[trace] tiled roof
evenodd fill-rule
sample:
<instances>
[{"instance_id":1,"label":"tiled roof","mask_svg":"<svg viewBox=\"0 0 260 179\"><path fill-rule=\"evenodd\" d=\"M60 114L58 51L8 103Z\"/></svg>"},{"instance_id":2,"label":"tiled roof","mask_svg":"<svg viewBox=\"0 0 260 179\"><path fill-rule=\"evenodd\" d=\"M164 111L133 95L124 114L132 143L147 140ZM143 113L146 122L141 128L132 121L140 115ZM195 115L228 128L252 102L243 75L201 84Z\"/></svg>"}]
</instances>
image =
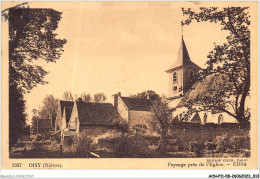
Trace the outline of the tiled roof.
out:
<instances>
[{"instance_id":1,"label":"tiled roof","mask_svg":"<svg viewBox=\"0 0 260 179\"><path fill-rule=\"evenodd\" d=\"M77 106L77 110L78 110L80 124L102 125L115 125L119 124L119 115L117 111L112 104L108 103L95 103L78 101L76 102Z\"/></svg>"},{"instance_id":2,"label":"tiled roof","mask_svg":"<svg viewBox=\"0 0 260 179\"><path fill-rule=\"evenodd\" d=\"M211 75L207 77L203 80L203 81L195 83L191 89L187 92L181 100L179 104L179 106L184 106L189 100L193 100L197 97L201 95L210 95L209 92L210 89L214 89L218 83L224 83L223 78L225 78L225 76L221 75Z\"/></svg>"},{"instance_id":3,"label":"tiled roof","mask_svg":"<svg viewBox=\"0 0 260 179\"><path fill-rule=\"evenodd\" d=\"M144 111L151 111L151 100L145 99L134 98L126 97L121 97L121 98L128 108L129 110Z\"/></svg>"},{"instance_id":4,"label":"tiled roof","mask_svg":"<svg viewBox=\"0 0 260 179\"><path fill-rule=\"evenodd\" d=\"M175 63L171 66L169 68L166 72L171 72L176 69L179 68L187 66L187 67L196 68L200 69L200 67L191 61L189 56L183 37L182 40L179 51L178 56L177 62Z\"/></svg>"},{"instance_id":5,"label":"tiled roof","mask_svg":"<svg viewBox=\"0 0 260 179\"><path fill-rule=\"evenodd\" d=\"M63 116L64 107L71 107L72 108L74 104L74 102L70 101L66 101L60 100L61 110Z\"/></svg>"},{"instance_id":6,"label":"tiled roof","mask_svg":"<svg viewBox=\"0 0 260 179\"><path fill-rule=\"evenodd\" d=\"M70 118L72 111L73 108L71 107L66 107L66 105L64 110L65 110L66 119L66 123L69 123Z\"/></svg>"},{"instance_id":7,"label":"tiled roof","mask_svg":"<svg viewBox=\"0 0 260 179\"><path fill-rule=\"evenodd\" d=\"M39 119L38 122L38 128L51 128L51 120L49 119Z\"/></svg>"}]
</instances>

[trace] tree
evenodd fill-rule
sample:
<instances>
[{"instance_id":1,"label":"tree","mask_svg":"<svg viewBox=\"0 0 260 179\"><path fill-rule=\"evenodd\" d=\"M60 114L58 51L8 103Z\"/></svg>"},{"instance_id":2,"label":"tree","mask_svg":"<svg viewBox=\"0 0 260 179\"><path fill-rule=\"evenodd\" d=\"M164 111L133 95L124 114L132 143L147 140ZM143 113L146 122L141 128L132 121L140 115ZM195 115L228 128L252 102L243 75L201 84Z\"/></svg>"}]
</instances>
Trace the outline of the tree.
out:
<instances>
[{"instance_id":1,"label":"tree","mask_svg":"<svg viewBox=\"0 0 260 179\"><path fill-rule=\"evenodd\" d=\"M214 7L208 8L200 8L200 12L195 12L190 9L182 9L185 16L189 17L181 23L184 25L188 25L195 20L198 22L207 21L215 23L220 23L221 30L229 31L229 35L226 37L227 41L221 45L215 45L214 49L208 54L207 68L201 71L198 80L202 81L209 76L217 76L221 79L219 83L215 85L213 89L202 95L198 95L195 99L189 102L188 108L195 111L199 109L191 106L200 106L199 110L217 110L222 111L237 119L241 126L248 126L250 117L250 114L245 105L246 99L250 93L250 32L248 28L250 24L248 11L248 7L229 7L221 9Z\"/></svg>"},{"instance_id":2,"label":"tree","mask_svg":"<svg viewBox=\"0 0 260 179\"><path fill-rule=\"evenodd\" d=\"M74 101L74 99L72 93L68 91L64 92L64 93L62 97L65 101Z\"/></svg>"},{"instance_id":3,"label":"tree","mask_svg":"<svg viewBox=\"0 0 260 179\"><path fill-rule=\"evenodd\" d=\"M91 102L92 100L92 98L89 92L87 95L86 93L82 93L84 94L81 94L80 98L81 98L83 102Z\"/></svg>"},{"instance_id":4,"label":"tree","mask_svg":"<svg viewBox=\"0 0 260 179\"><path fill-rule=\"evenodd\" d=\"M155 120L151 121L151 123L152 127L158 132L160 133L161 137L160 143L159 144L159 148L163 147L164 146L160 144L164 144L167 136L170 134L171 128L173 124L172 113L169 108L167 99L163 96L163 97L157 99L152 102L151 110L152 108L153 118Z\"/></svg>"},{"instance_id":5,"label":"tree","mask_svg":"<svg viewBox=\"0 0 260 179\"><path fill-rule=\"evenodd\" d=\"M39 84L44 84L48 83L44 79L48 72L44 70L42 66L37 65L37 61L56 62L60 57L63 51L63 47L66 43L66 39L57 39L57 34L53 32L57 29L61 17L61 13L51 9L17 9L11 8L9 11L9 141L9 149L13 146L15 141L17 141L19 132L21 131L24 126L26 118L25 117L25 108L23 96L26 93L30 92L31 89Z\"/></svg>"},{"instance_id":6,"label":"tree","mask_svg":"<svg viewBox=\"0 0 260 179\"><path fill-rule=\"evenodd\" d=\"M94 96L94 102L105 102L107 98L104 93L96 93Z\"/></svg>"},{"instance_id":7,"label":"tree","mask_svg":"<svg viewBox=\"0 0 260 179\"><path fill-rule=\"evenodd\" d=\"M143 91L143 92L132 95L129 96L133 98L145 99L156 100L160 98L160 96L155 92L151 90L146 90L148 91Z\"/></svg>"},{"instance_id":8,"label":"tree","mask_svg":"<svg viewBox=\"0 0 260 179\"><path fill-rule=\"evenodd\" d=\"M9 89L9 94L10 92L9 99L9 150L11 150L11 147L15 145L19 138L22 131L26 124L26 118L27 116L25 112L25 101L22 92L17 90L18 89L14 86L10 86Z\"/></svg>"},{"instance_id":9,"label":"tree","mask_svg":"<svg viewBox=\"0 0 260 179\"><path fill-rule=\"evenodd\" d=\"M46 96L43 101L43 105L40 109L39 113L39 117L42 119L47 119L51 116L49 115L56 115L58 106L58 100L56 97L55 99L53 95L46 95Z\"/></svg>"}]
</instances>

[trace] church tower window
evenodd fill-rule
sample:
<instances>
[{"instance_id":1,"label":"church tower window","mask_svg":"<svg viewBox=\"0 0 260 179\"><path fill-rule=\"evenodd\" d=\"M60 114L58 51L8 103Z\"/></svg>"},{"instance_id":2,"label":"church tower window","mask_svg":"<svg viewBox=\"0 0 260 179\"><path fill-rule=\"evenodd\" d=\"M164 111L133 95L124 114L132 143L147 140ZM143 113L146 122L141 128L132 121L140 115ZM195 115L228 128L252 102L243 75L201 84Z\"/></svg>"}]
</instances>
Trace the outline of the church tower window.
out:
<instances>
[{"instance_id":1,"label":"church tower window","mask_svg":"<svg viewBox=\"0 0 260 179\"><path fill-rule=\"evenodd\" d=\"M174 84L177 83L177 73L175 71L173 74L173 82Z\"/></svg>"}]
</instances>

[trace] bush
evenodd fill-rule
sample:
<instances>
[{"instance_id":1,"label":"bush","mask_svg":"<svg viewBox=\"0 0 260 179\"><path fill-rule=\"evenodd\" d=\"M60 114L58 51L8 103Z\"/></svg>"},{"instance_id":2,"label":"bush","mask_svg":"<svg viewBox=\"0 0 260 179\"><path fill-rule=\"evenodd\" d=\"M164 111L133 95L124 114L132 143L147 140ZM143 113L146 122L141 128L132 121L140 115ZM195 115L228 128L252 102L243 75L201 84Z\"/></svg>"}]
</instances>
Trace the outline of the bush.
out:
<instances>
[{"instance_id":1,"label":"bush","mask_svg":"<svg viewBox=\"0 0 260 179\"><path fill-rule=\"evenodd\" d=\"M216 150L216 144L214 142L206 141L204 144L206 150Z\"/></svg>"},{"instance_id":2,"label":"bush","mask_svg":"<svg viewBox=\"0 0 260 179\"><path fill-rule=\"evenodd\" d=\"M149 143L145 138L143 135L135 134L137 135L126 135L117 139L117 140L115 143L115 152L119 154L121 158L122 157L147 157L151 154L152 150L149 147Z\"/></svg>"},{"instance_id":3,"label":"bush","mask_svg":"<svg viewBox=\"0 0 260 179\"><path fill-rule=\"evenodd\" d=\"M233 152L238 152L240 149L242 143L244 139L244 137L242 136L234 136L230 138L230 144L232 153Z\"/></svg>"},{"instance_id":4,"label":"bush","mask_svg":"<svg viewBox=\"0 0 260 179\"><path fill-rule=\"evenodd\" d=\"M190 141L189 144L189 150L190 152L194 152L196 155L196 157L201 157L201 150L203 150L203 147L205 146L203 146L196 141Z\"/></svg>"},{"instance_id":5,"label":"bush","mask_svg":"<svg viewBox=\"0 0 260 179\"><path fill-rule=\"evenodd\" d=\"M79 157L87 157L88 159L90 150L91 149L92 139L88 136L86 131L83 131L83 133L82 131L78 137L74 137L73 142L75 150L76 156Z\"/></svg>"},{"instance_id":6,"label":"bush","mask_svg":"<svg viewBox=\"0 0 260 179\"><path fill-rule=\"evenodd\" d=\"M241 148L242 143L246 141L247 140L251 140L246 137L242 136L233 136L229 138L228 137L226 133L225 135L219 136L216 137L217 143L216 150L219 152L239 152Z\"/></svg>"},{"instance_id":7,"label":"bush","mask_svg":"<svg viewBox=\"0 0 260 179\"><path fill-rule=\"evenodd\" d=\"M192 152L198 153L196 152L198 152L200 148L198 143L195 141L190 141L189 144L189 151Z\"/></svg>"},{"instance_id":8,"label":"bush","mask_svg":"<svg viewBox=\"0 0 260 179\"><path fill-rule=\"evenodd\" d=\"M72 145L73 143L73 139L70 137L65 137L63 141L64 146L67 147Z\"/></svg>"},{"instance_id":9,"label":"bush","mask_svg":"<svg viewBox=\"0 0 260 179\"><path fill-rule=\"evenodd\" d=\"M231 146L230 147L230 142L227 134L223 134L225 135L217 136L216 139L216 145L217 143L216 148L217 152L225 153L226 152L230 152Z\"/></svg>"}]
</instances>

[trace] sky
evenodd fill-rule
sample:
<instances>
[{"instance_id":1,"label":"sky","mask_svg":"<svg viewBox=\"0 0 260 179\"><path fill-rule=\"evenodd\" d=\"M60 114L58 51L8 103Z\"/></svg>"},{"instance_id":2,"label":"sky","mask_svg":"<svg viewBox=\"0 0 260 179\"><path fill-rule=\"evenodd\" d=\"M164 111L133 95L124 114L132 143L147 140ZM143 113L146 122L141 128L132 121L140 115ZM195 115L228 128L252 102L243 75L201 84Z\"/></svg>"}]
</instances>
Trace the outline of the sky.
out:
<instances>
[{"instance_id":1,"label":"sky","mask_svg":"<svg viewBox=\"0 0 260 179\"><path fill-rule=\"evenodd\" d=\"M63 13L62 18L57 29L58 37L67 39L67 43L64 47L64 52L59 60L55 63L44 63L40 64L50 73L44 79L50 83L43 85L39 85L31 90L32 91L24 96L27 103L27 112L30 118L32 109L38 109L46 95L52 94L57 98L61 99L62 95L65 91L70 91L75 95L79 95L84 92L92 94L103 92L108 97L107 102L112 102L112 95L120 91L122 96L126 96L147 90L153 90L159 94L163 94L167 95L168 83L168 77L166 71L172 64L176 62L181 40L181 20L185 19L182 14L180 5L174 5L167 2L142 3L134 2L130 3L124 2L74 2L74 4L68 3L49 5L42 5L42 7L46 7L50 6L54 9ZM214 47L214 42L221 45L225 40L227 32L220 30L220 25L206 22L200 23L194 22L183 28L183 35L191 60L198 65L203 68L207 60L207 55Z\"/></svg>"}]
</instances>

